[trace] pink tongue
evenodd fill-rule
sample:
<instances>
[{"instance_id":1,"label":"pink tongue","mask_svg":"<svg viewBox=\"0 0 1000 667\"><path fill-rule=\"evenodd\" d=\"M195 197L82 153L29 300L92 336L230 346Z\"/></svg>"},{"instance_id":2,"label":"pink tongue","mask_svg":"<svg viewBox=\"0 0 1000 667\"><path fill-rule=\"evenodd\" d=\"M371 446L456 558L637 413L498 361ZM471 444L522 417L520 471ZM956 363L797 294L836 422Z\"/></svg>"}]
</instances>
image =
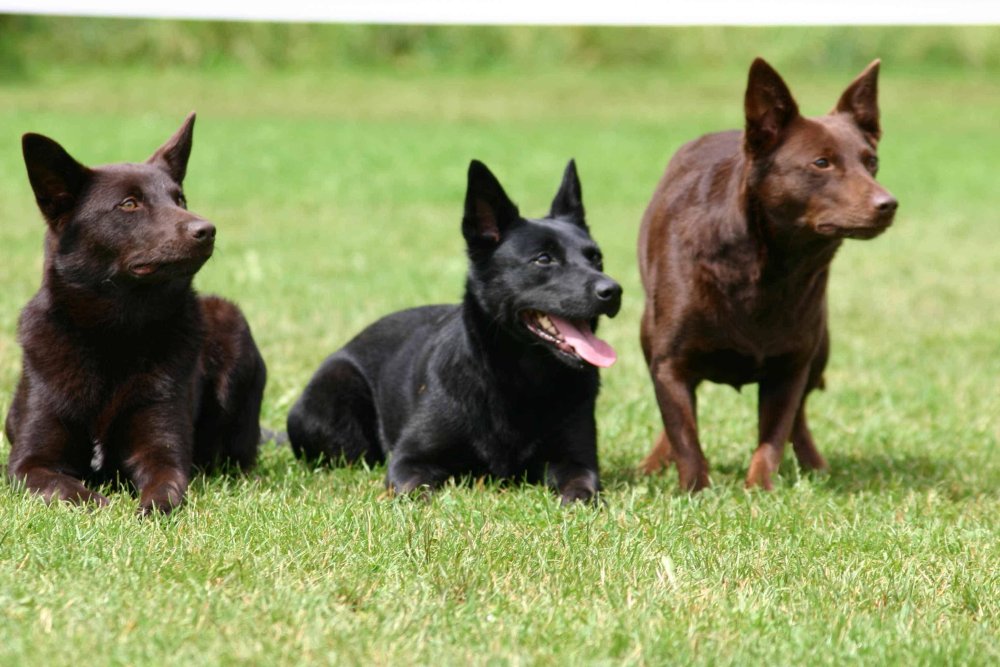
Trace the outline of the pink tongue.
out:
<instances>
[{"instance_id":1,"label":"pink tongue","mask_svg":"<svg viewBox=\"0 0 1000 667\"><path fill-rule=\"evenodd\" d=\"M568 344L575 350L577 354L592 365L600 367L608 367L615 363L617 356L614 350L609 344L595 336L588 323L582 323L579 327L569 321L550 314L548 316Z\"/></svg>"}]
</instances>

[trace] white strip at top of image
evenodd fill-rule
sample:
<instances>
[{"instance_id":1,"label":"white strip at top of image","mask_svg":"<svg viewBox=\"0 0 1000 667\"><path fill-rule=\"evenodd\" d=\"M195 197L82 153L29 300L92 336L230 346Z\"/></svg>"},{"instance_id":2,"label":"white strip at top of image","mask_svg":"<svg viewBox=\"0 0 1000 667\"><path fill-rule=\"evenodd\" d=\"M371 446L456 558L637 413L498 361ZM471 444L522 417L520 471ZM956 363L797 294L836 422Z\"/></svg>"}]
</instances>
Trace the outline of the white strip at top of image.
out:
<instances>
[{"instance_id":1,"label":"white strip at top of image","mask_svg":"<svg viewBox=\"0 0 1000 667\"><path fill-rule=\"evenodd\" d=\"M545 0L284 0L280 2L197 0L0 0L0 13L269 21L395 24L542 25L816 25L824 24L878 25L1000 24L1000 0L835 0L831 1L789 0L615 0L574 2Z\"/></svg>"}]
</instances>

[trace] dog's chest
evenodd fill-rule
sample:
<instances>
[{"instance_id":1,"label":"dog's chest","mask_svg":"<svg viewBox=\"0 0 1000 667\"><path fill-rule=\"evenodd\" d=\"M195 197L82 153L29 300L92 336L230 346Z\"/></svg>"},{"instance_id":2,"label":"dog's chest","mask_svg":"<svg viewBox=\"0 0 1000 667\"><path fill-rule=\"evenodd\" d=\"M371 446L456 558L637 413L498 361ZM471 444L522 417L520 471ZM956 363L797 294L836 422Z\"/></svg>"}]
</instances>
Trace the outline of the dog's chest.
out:
<instances>
[{"instance_id":1,"label":"dog's chest","mask_svg":"<svg viewBox=\"0 0 1000 667\"><path fill-rule=\"evenodd\" d=\"M527 464L538 452L540 447L542 426L524 415L499 414L494 412L480 416L478 427L474 426L471 441L478 457L488 473L498 477L513 477L523 472Z\"/></svg>"}]
</instances>

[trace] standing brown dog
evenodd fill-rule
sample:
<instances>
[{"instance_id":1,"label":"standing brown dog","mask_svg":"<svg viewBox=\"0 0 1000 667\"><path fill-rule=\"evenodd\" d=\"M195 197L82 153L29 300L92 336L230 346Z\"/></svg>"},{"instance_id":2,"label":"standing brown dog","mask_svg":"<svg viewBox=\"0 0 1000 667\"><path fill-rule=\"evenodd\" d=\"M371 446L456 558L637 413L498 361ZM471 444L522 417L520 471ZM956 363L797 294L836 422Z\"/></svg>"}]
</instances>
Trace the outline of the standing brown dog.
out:
<instances>
[{"instance_id":1,"label":"standing brown dog","mask_svg":"<svg viewBox=\"0 0 1000 667\"><path fill-rule=\"evenodd\" d=\"M808 470L827 467L806 425L805 402L809 391L822 385L829 350L826 292L830 264L843 238L874 238L892 223L898 202L874 180L878 165L876 149L881 132L877 102L877 59L850 84L828 116L803 118L783 79L759 57L751 65L745 99L746 130L709 134L683 146L672 159L645 213L639 240L640 271L647 296L640 334L665 429L641 467L649 474L676 462L681 488L694 491L709 485L708 464L697 438L696 387L703 380L734 385L759 383L759 438L745 484L772 489L771 477L780 464L786 440L791 439L799 464Z\"/></svg>"}]
</instances>

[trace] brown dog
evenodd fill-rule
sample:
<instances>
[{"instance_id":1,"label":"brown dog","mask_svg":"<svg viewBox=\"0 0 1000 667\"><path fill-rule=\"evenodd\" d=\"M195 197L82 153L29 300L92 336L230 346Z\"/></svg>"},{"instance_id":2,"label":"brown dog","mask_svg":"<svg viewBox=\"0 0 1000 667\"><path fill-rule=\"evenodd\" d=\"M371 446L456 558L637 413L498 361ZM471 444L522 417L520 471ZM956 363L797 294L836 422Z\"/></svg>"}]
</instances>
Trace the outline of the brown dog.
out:
<instances>
[{"instance_id":1,"label":"brown dog","mask_svg":"<svg viewBox=\"0 0 1000 667\"><path fill-rule=\"evenodd\" d=\"M708 464L698 440L695 389L702 380L733 385L759 383L759 438L746 481L748 487L772 488L771 476L778 468L786 441L791 439L799 464L808 470L826 467L807 426L804 403L810 390L821 386L829 349L826 291L830 263L844 238L874 238L892 223L898 202L874 180L877 167L876 147L881 133L877 100L878 61L873 62L847 88L830 114L814 118L802 117L785 83L774 69L759 57L751 66L745 98L746 129L707 135L683 146L672 159L645 213L639 239L640 272L647 296L640 337L666 430L640 467L649 474L676 462L681 488L695 491L709 485Z\"/></svg>"},{"instance_id":2,"label":"brown dog","mask_svg":"<svg viewBox=\"0 0 1000 667\"><path fill-rule=\"evenodd\" d=\"M143 163L119 163L91 169L77 162L56 141L37 134L23 135L23 152L30 182L47 225L41 288L22 311L18 332L23 351L23 371L4 426L11 445L8 475L47 500L107 504L108 498L86 486L124 478L140 491L140 512L169 511L181 504L194 466L207 469L227 463L245 470L255 463L260 432L258 420L267 371L244 318L237 306L217 297L197 297L191 285L195 274L214 252L215 225L188 210L182 188L191 149L194 118L193 113L172 138Z\"/></svg>"}]
</instances>

